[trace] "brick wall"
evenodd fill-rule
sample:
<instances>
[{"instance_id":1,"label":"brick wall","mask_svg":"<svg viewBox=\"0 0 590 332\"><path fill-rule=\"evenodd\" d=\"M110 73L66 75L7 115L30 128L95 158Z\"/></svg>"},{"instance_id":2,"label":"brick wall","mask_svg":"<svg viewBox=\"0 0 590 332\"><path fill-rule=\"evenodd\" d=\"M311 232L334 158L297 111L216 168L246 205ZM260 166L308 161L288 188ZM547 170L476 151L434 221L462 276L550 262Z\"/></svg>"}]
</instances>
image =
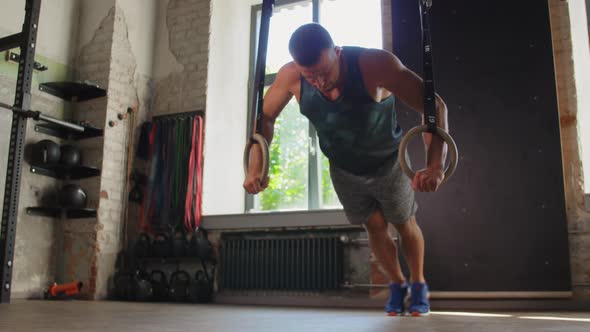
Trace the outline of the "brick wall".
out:
<instances>
[{"instance_id":1,"label":"brick wall","mask_svg":"<svg viewBox=\"0 0 590 332\"><path fill-rule=\"evenodd\" d=\"M98 84L107 90L107 97L79 103L75 113L77 120L85 120L98 127L104 128L104 136L81 141L77 144L85 150L85 163L101 168L101 176L79 181L88 193L91 207L98 208L97 219L68 220L64 228L65 246L65 279L80 279L87 285L83 290L87 298L102 299L107 297L110 277L114 274L116 257L122 246L122 228L125 218L127 157L131 121L131 117L135 116L134 125L135 130L147 114L150 107L151 93L151 78L137 71L137 62L129 41L128 26L123 10L115 5L108 13L96 30L93 39L86 45L82 46L77 64L80 80L88 80ZM136 108L136 115L128 114L128 108ZM137 129L132 136L137 137Z\"/></svg>"},{"instance_id":2,"label":"brick wall","mask_svg":"<svg viewBox=\"0 0 590 332\"><path fill-rule=\"evenodd\" d=\"M166 17L169 39L169 49L179 63L183 65L183 70L179 72L172 72L168 76L157 81L156 85L153 108L154 115L192 111L205 109L206 100L208 53L209 48L210 0L170 0L167 8ZM164 47L162 44L157 47Z\"/></svg>"},{"instance_id":3,"label":"brick wall","mask_svg":"<svg viewBox=\"0 0 590 332\"><path fill-rule=\"evenodd\" d=\"M99 248L97 242L97 234L102 211L99 207L99 197L101 182L100 176L77 181L84 189L88 196L88 207L98 209L98 218L65 220L63 230L64 245L63 266L60 277L64 280L79 280L84 283L83 292L87 297L92 297L96 290L96 275L98 268L96 257ZM102 20L91 41L85 45L81 45L79 54L76 60L76 68L79 80L92 82L107 90L108 94L111 54L114 29L114 9L111 9L106 17ZM97 128L104 128L106 121L106 108L108 104L108 96L79 103L76 105L74 115L77 121L86 121ZM98 137L79 141L75 144L83 150L83 161L85 165L97 167L102 169L104 137Z\"/></svg>"},{"instance_id":4,"label":"brick wall","mask_svg":"<svg viewBox=\"0 0 590 332\"><path fill-rule=\"evenodd\" d=\"M129 128L129 117L120 121L117 115L126 113L128 107L137 107L134 140L138 138L140 125L153 107L158 114L182 112L205 108L206 81L209 33L209 1L170 1L166 13L171 51L185 70L171 73L154 84L149 76L136 72L137 62L129 41L128 26L123 10L116 6L112 8L96 30L92 41L80 48L77 64L80 79L94 82L107 89L107 97L80 103L76 110L77 120L84 120L105 129L104 137L81 141L78 145L85 148L85 159L88 164L101 168L101 178L83 180L79 182L88 192L91 206L98 208L98 217L94 220L85 219L67 221L64 227L65 241L64 276L79 279L87 285L84 290L87 297L98 299L107 297L109 280L113 273L117 254L122 247L121 231L125 208L125 181ZM129 205L129 227L132 234L136 219L138 205ZM113 127L109 126L110 120L116 123Z\"/></svg>"}]
</instances>

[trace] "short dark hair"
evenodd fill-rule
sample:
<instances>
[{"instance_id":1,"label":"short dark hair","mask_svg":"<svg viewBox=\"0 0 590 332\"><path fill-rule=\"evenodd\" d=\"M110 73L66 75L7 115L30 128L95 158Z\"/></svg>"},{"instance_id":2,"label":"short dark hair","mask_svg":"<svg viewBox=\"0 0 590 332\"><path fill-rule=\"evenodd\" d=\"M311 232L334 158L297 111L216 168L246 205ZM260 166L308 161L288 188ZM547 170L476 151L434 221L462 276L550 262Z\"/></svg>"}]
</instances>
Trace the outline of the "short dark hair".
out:
<instances>
[{"instance_id":1,"label":"short dark hair","mask_svg":"<svg viewBox=\"0 0 590 332\"><path fill-rule=\"evenodd\" d=\"M311 66L318 62L322 50L334 47L333 41L328 31L322 26L316 23L310 23L301 26L294 31L289 41L289 51L296 62L302 66Z\"/></svg>"}]
</instances>

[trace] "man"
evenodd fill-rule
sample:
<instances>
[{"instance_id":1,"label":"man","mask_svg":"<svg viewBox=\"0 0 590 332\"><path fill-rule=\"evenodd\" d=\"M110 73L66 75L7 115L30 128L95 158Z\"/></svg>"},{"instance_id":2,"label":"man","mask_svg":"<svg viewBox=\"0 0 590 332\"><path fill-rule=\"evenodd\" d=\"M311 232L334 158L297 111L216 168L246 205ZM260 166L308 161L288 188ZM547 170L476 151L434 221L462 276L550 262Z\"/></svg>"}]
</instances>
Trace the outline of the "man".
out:
<instances>
[{"instance_id":1,"label":"man","mask_svg":"<svg viewBox=\"0 0 590 332\"><path fill-rule=\"evenodd\" d=\"M441 137L423 134L427 155L427 168L418 171L412 180L403 174L399 164L397 150L403 133L396 120L394 101L395 96L417 112L423 112L423 82L417 75L405 67L396 56L385 50L335 46L329 34L320 24L301 25L291 36L288 47L294 60L282 67L264 99L261 134L271 143L275 120L293 95L298 100L301 111L313 124L317 130L321 149L330 162L330 174L336 192L350 224L363 224L368 234L371 250L390 279L390 295L385 308L387 313L393 316L405 313L405 297L410 294L410 305L407 312L414 316L429 314L428 287L423 273L424 239L415 218L417 207L413 191L435 192L444 178L443 166L446 155L446 147ZM267 187L269 179L260 179L261 151L257 145L251 149L251 164L244 183L245 191L256 195ZM397 257L397 249L387 230L387 223L393 224L400 235L403 249L411 273L409 284L402 272ZM436 109L440 128L447 130L447 109L441 98L436 95Z\"/></svg>"}]
</instances>

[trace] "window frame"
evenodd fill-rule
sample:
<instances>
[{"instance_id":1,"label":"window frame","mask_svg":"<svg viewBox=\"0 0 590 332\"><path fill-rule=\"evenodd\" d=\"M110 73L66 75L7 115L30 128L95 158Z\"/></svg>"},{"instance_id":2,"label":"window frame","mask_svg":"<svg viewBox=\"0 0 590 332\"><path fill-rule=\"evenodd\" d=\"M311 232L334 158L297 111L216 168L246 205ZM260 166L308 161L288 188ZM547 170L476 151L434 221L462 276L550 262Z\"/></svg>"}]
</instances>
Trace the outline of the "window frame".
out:
<instances>
[{"instance_id":1,"label":"window frame","mask_svg":"<svg viewBox=\"0 0 590 332\"><path fill-rule=\"evenodd\" d=\"M319 145L319 140L316 129L311 122L308 122L308 159L307 208L296 210L302 213L317 211L336 210L342 211L342 206L324 206L323 198L322 175L322 167L323 157ZM250 107L253 99L256 95L254 84L256 62L260 22L259 18L262 10L262 3L251 6L249 63L248 90L247 103L248 107L247 114L249 120L252 110ZM292 212L294 210L280 209L267 211L253 210L258 204L261 195L250 195L245 192L244 199L244 214L248 215L262 213L269 213L276 214ZM275 0L274 8L303 3L311 3L312 7L312 22L321 23L320 16L320 1L330 1L328 0ZM264 83L266 88L276 80L276 73L271 74L265 73ZM247 126L247 133L250 132L252 124L248 121ZM381 15L383 15L383 9L381 9ZM272 29L272 22L269 29ZM246 136L246 141L250 138Z\"/></svg>"}]
</instances>

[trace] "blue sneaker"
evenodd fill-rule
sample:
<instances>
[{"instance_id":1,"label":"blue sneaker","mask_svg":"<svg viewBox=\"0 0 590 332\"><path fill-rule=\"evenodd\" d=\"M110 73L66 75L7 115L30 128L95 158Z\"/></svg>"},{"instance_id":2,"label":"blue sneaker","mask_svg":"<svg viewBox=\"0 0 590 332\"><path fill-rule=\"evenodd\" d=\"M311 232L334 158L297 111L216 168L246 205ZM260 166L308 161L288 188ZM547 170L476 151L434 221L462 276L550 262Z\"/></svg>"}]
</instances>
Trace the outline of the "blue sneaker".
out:
<instances>
[{"instance_id":1,"label":"blue sneaker","mask_svg":"<svg viewBox=\"0 0 590 332\"><path fill-rule=\"evenodd\" d=\"M428 295L428 287L426 283L413 283L411 286L411 302L409 312L413 316L424 316L430 314L430 309Z\"/></svg>"},{"instance_id":2,"label":"blue sneaker","mask_svg":"<svg viewBox=\"0 0 590 332\"><path fill-rule=\"evenodd\" d=\"M402 284L396 283L392 283L389 285L390 291L390 295L387 303L385 309L389 316L396 316L404 313L405 309L404 302L408 292L408 287L407 283Z\"/></svg>"}]
</instances>

